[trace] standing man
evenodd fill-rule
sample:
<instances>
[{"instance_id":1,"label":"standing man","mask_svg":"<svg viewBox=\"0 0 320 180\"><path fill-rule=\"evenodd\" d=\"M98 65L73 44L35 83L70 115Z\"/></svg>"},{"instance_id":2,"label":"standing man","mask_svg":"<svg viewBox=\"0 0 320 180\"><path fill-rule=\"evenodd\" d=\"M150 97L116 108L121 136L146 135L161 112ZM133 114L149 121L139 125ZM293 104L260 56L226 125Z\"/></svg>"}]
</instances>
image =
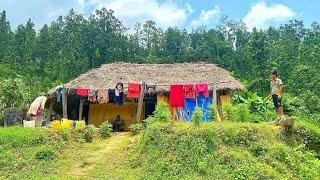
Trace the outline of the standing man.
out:
<instances>
[{"instance_id":1,"label":"standing man","mask_svg":"<svg viewBox=\"0 0 320 180\"><path fill-rule=\"evenodd\" d=\"M270 83L271 93L271 97L277 112L278 118L280 118L284 115L283 111L282 102L281 103L282 97L282 80L278 78L278 74L276 70L272 70L270 73L270 77L271 81Z\"/></svg>"}]
</instances>

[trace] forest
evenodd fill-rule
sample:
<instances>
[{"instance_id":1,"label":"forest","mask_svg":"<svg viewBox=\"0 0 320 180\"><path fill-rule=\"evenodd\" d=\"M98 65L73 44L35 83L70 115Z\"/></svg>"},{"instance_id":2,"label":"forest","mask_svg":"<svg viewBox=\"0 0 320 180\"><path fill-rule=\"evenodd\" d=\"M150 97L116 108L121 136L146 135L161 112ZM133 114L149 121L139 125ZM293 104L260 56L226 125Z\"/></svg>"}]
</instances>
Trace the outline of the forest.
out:
<instances>
[{"instance_id":1,"label":"forest","mask_svg":"<svg viewBox=\"0 0 320 180\"><path fill-rule=\"evenodd\" d=\"M59 16L56 20L37 29L31 19L14 29L10 25L5 11L0 12L0 117L7 107L26 107L40 92L44 92L57 85L64 83L89 70L98 67L102 64L115 62L156 63L194 62L203 62L214 63L230 71L232 75L240 80L247 86L247 96L251 92L257 92L259 96L266 97L269 92L269 73L271 69L276 69L284 83L285 112L302 114L319 122L320 116L320 77L319 73L320 65L320 22L314 22L309 26L305 26L302 20L292 20L285 24L263 30L254 29L249 31L243 22L223 17L215 27L200 27L196 29L180 29L176 27L171 27L164 29L160 27L153 21L139 22L131 29L125 26L114 14L112 10L102 8L94 12L87 18L71 9L67 15Z\"/></svg>"}]
</instances>

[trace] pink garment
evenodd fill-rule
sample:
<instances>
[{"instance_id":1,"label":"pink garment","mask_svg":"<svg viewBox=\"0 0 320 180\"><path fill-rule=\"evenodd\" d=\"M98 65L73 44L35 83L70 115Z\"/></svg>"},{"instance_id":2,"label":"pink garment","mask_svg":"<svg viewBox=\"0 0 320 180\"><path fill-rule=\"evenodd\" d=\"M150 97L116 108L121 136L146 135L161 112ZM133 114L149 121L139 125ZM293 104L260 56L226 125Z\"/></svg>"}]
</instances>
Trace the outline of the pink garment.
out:
<instances>
[{"instance_id":1,"label":"pink garment","mask_svg":"<svg viewBox=\"0 0 320 180\"><path fill-rule=\"evenodd\" d=\"M209 93L208 86L206 83L199 83L201 84L196 84L196 96L198 97L200 93L203 93L205 97L209 97Z\"/></svg>"}]
</instances>

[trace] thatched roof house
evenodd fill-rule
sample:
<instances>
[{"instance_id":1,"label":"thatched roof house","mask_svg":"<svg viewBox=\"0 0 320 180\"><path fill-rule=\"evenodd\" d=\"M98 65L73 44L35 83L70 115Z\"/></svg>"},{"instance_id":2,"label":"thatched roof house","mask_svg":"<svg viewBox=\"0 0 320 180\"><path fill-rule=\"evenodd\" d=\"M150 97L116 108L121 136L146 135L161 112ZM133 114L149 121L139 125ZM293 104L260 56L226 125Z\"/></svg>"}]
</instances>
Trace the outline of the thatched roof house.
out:
<instances>
[{"instance_id":1,"label":"thatched roof house","mask_svg":"<svg viewBox=\"0 0 320 180\"><path fill-rule=\"evenodd\" d=\"M187 63L165 64L147 64L125 63L114 63L102 65L101 68L93 69L71 81L67 83L63 86L64 93L62 93L62 103L52 99L56 107L61 107L63 113L63 117L68 118L75 119L74 115L78 114L80 119L86 119L87 123L98 126L103 122L107 120L114 123L118 117L122 119L125 131L132 124L144 119L153 114L157 102L162 101L169 102L170 95L169 95L170 84L188 84L207 83L210 90L210 95L208 101L211 103L215 103L219 106L230 101L231 93L237 90L243 90L244 86L238 81L230 75L228 71L218 67L214 64L202 63ZM148 85L156 85L156 93L146 93L142 90L138 99L126 98L124 105L115 105L114 92L116 82L120 80L124 85L125 94L126 92L128 83L134 82L139 83L142 87L144 83ZM88 101L88 97L81 97L71 92L77 88L94 90L108 90L110 101L107 103L97 103ZM171 108L173 117L177 117L178 108ZM193 101L193 106L202 103L196 97ZM191 116L193 112L188 112L187 115Z\"/></svg>"},{"instance_id":2,"label":"thatched roof house","mask_svg":"<svg viewBox=\"0 0 320 180\"><path fill-rule=\"evenodd\" d=\"M234 78L230 74L227 70L220 68L214 64L198 63L187 63L165 64L143 64L121 63L104 64L99 68L93 69L71 81L63 87L72 89L77 88L100 89L98 88L114 89L115 82L120 79L124 82L134 82L159 85L157 87L157 91L164 90L169 90L169 85L175 83L181 84L194 83L194 84L202 82L210 84L215 81L217 84L217 90L223 90L227 89L234 90L243 90L244 86Z\"/></svg>"}]
</instances>

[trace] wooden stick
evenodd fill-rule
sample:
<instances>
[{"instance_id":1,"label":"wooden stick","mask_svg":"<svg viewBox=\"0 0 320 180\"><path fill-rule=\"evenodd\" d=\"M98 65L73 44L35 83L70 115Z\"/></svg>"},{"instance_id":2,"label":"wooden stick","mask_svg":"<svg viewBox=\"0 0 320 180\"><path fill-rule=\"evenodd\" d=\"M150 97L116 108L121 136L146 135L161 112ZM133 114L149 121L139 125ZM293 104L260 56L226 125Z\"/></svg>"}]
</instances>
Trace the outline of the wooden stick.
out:
<instances>
[{"instance_id":1,"label":"wooden stick","mask_svg":"<svg viewBox=\"0 0 320 180\"><path fill-rule=\"evenodd\" d=\"M140 96L138 102L138 106L136 116L136 121L139 122L141 121L141 116L143 108L144 90L145 92L145 83L142 83L141 88Z\"/></svg>"},{"instance_id":2,"label":"wooden stick","mask_svg":"<svg viewBox=\"0 0 320 180\"><path fill-rule=\"evenodd\" d=\"M67 94L67 89L63 88L65 89L62 89L62 102L63 114L63 118L67 119L68 118L67 109L67 96L66 92Z\"/></svg>"},{"instance_id":3,"label":"wooden stick","mask_svg":"<svg viewBox=\"0 0 320 180\"><path fill-rule=\"evenodd\" d=\"M80 97L79 111L79 121L82 120L83 108L83 104L84 100L83 97Z\"/></svg>"}]
</instances>

